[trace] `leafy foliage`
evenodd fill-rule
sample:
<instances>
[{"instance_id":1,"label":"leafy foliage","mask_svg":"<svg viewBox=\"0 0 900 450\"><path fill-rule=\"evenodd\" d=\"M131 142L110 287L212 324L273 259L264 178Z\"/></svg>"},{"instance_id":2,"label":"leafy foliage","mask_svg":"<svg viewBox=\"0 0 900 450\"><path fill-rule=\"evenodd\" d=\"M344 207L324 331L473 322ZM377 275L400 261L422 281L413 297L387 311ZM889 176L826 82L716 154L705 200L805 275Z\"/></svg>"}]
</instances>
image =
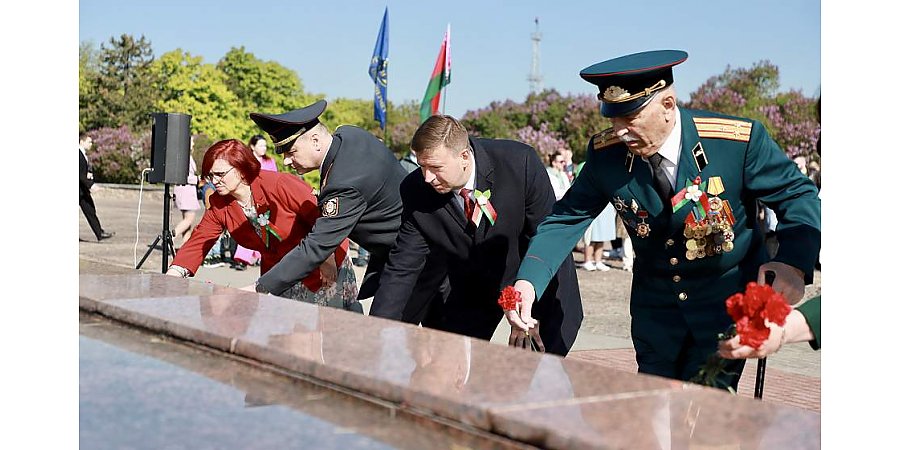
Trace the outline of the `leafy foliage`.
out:
<instances>
[{"instance_id":1,"label":"leafy foliage","mask_svg":"<svg viewBox=\"0 0 900 450\"><path fill-rule=\"evenodd\" d=\"M315 101L315 97L304 93L302 82L295 72L273 61L261 61L242 47L232 49L217 63L216 68L225 75L225 81L228 88L240 101L244 108L252 112L272 113L293 110L307 105Z\"/></svg>"},{"instance_id":2,"label":"leafy foliage","mask_svg":"<svg viewBox=\"0 0 900 450\"><path fill-rule=\"evenodd\" d=\"M248 111L240 103L237 97L226 85L226 76L213 65L203 63L202 58L176 49L161 56L153 65L160 97L156 105L157 110L169 112L178 112L192 115L191 126L194 132L205 134L215 141L235 137L249 136L254 132L256 127L248 117Z\"/></svg>"},{"instance_id":3,"label":"leafy foliage","mask_svg":"<svg viewBox=\"0 0 900 450\"><path fill-rule=\"evenodd\" d=\"M86 64L80 66L80 95L79 102L82 127L87 130L103 127L118 127L125 124L137 130L149 129L151 122L150 114L153 110L158 93L154 88L154 75L150 68L154 58L150 43L143 36L136 40L131 36L124 34L117 39L111 37L108 46L101 45L95 70L93 66L92 55L89 49L82 46L81 58Z\"/></svg>"},{"instance_id":4,"label":"leafy foliage","mask_svg":"<svg viewBox=\"0 0 900 450\"><path fill-rule=\"evenodd\" d=\"M139 183L141 179L141 170L150 167L150 132L134 134L127 125L116 128L102 128L88 132L94 143L92 149L86 153L92 168L95 181L105 183L134 184Z\"/></svg>"},{"instance_id":5,"label":"leafy foliage","mask_svg":"<svg viewBox=\"0 0 900 450\"><path fill-rule=\"evenodd\" d=\"M415 132L418 128L420 119L419 110L420 104L415 101L410 101L398 105L388 101L388 135L385 141L388 147L399 157L406 155L409 151L409 145ZM383 138L380 127L372 132L378 137Z\"/></svg>"},{"instance_id":6,"label":"leafy foliage","mask_svg":"<svg viewBox=\"0 0 900 450\"><path fill-rule=\"evenodd\" d=\"M91 119L89 109L90 102L97 98L97 80L99 79L98 58L99 60L98 52L90 42L81 42L79 50L79 131L86 131L91 124L85 122Z\"/></svg>"},{"instance_id":7,"label":"leafy foliage","mask_svg":"<svg viewBox=\"0 0 900 450\"><path fill-rule=\"evenodd\" d=\"M816 107L817 99L805 97L798 91L793 90L786 93L778 93L779 81L778 68L766 60L755 64L749 69L733 69L728 67L724 73L714 76L692 93L689 101L684 106L689 108L713 111L725 114L756 119L763 123L773 138L791 158L804 155L811 161L819 159L815 150L820 131L820 125Z\"/></svg>"},{"instance_id":8,"label":"leafy foliage","mask_svg":"<svg viewBox=\"0 0 900 450\"><path fill-rule=\"evenodd\" d=\"M249 119L249 112L279 113L306 106L326 95L306 92L297 73L273 61L262 61L242 47L232 48L215 64L204 63L202 59L178 48L155 59L148 39L123 34L96 49L90 43L81 43L79 55L79 128L93 131L98 148L93 157L99 181L138 183L140 170L148 165L150 112L180 112L192 115L192 132L206 139L201 147L195 142L194 156L199 165L204 150L219 139L237 138L245 142L262 131ZM778 93L778 68L766 60L748 68L726 68L725 73L713 76L690 96L683 106L761 120L774 138L790 156L806 156L810 162L819 162L814 150L820 131L815 99L805 97L799 92ZM600 115L595 95L562 95L552 89L527 96L524 102L495 101L483 108L467 112L461 119L472 135L519 140L531 144L542 157L561 149L572 149L576 161L585 159L587 143L592 135L610 126L610 121ZM364 128L383 140L398 157L407 153L410 141L419 124L418 102L388 103L388 133L383 133L372 114L372 99L337 98L331 101L321 119L332 131L341 125L349 124ZM314 186L318 186L318 171L303 176ZM284 171L283 158L274 156L279 169Z\"/></svg>"},{"instance_id":9,"label":"leafy foliage","mask_svg":"<svg viewBox=\"0 0 900 450\"><path fill-rule=\"evenodd\" d=\"M520 140L534 147L543 160L554 151L565 149L572 150L574 159L583 161L588 141L593 134L609 126L610 122L599 114L598 102L595 97L588 95L560 95L556 90L546 90L540 93L529 95L524 103L517 103L510 100L503 102L492 102L488 107L466 113L462 119L463 124L474 134L479 136Z\"/></svg>"}]
</instances>

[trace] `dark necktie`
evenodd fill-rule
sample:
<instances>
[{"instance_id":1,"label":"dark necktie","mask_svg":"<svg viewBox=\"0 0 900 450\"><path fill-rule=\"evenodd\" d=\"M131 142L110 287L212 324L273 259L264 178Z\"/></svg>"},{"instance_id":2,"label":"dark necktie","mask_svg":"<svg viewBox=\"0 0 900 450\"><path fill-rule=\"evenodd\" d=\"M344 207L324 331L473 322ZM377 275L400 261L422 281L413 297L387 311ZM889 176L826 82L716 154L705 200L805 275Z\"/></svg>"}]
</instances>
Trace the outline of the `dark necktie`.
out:
<instances>
[{"instance_id":1,"label":"dark necktie","mask_svg":"<svg viewBox=\"0 0 900 450\"><path fill-rule=\"evenodd\" d=\"M467 221L471 221L474 208L474 202L469 195L472 191L465 188L462 188L459 193L463 200L465 217Z\"/></svg>"},{"instance_id":2,"label":"dark necktie","mask_svg":"<svg viewBox=\"0 0 900 450\"><path fill-rule=\"evenodd\" d=\"M661 165L663 158L659 153L655 153L648 158L652 169L655 189L663 201L663 204L668 207L672 196L672 188L664 169Z\"/></svg>"}]
</instances>

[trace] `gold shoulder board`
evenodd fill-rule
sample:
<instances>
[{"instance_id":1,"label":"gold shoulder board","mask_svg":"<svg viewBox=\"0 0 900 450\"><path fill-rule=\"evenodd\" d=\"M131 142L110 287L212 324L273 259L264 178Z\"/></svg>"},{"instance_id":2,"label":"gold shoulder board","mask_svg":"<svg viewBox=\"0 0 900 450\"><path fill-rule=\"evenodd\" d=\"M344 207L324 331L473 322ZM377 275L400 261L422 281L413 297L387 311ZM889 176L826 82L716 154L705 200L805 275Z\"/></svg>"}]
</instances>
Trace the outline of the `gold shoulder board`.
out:
<instances>
[{"instance_id":1,"label":"gold shoulder board","mask_svg":"<svg viewBox=\"0 0 900 450\"><path fill-rule=\"evenodd\" d=\"M749 142L752 127L752 123L747 121L730 119L706 117L694 117L694 122L700 138L715 138L726 139L745 142Z\"/></svg>"},{"instance_id":2,"label":"gold shoulder board","mask_svg":"<svg viewBox=\"0 0 900 450\"><path fill-rule=\"evenodd\" d=\"M595 150L600 150L607 147L612 145L621 141L619 137L615 135L614 129L611 127L596 134L592 136L593 148Z\"/></svg>"}]
</instances>

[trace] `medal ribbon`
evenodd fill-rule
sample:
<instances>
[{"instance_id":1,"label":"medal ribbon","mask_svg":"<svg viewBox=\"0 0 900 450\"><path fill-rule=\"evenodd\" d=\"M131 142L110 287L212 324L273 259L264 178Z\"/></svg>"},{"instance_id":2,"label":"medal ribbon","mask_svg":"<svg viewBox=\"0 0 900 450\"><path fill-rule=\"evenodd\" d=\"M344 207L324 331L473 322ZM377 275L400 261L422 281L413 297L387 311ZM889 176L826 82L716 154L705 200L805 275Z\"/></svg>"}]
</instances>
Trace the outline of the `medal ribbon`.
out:
<instances>
[{"instance_id":1,"label":"medal ribbon","mask_svg":"<svg viewBox=\"0 0 900 450\"><path fill-rule=\"evenodd\" d=\"M705 191L707 182L701 182L701 178L698 176L692 181L687 181L684 188L674 195L671 201L673 208L673 213L692 202L692 200L686 196L688 188L696 185L701 193L700 197L696 200L693 209L696 212L699 219L705 218L707 209L709 209L708 198Z\"/></svg>"},{"instance_id":2,"label":"medal ribbon","mask_svg":"<svg viewBox=\"0 0 900 450\"><path fill-rule=\"evenodd\" d=\"M282 241L281 232L274 224L269 221L270 210L258 215L253 221L262 228L262 239L267 249L269 246L269 234L271 234L280 241Z\"/></svg>"},{"instance_id":3,"label":"medal ribbon","mask_svg":"<svg viewBox=\"0 0 900 450\"><path fill-rule=\"evenodd\" d=\"M481 219L482 213L487 218L491 225L494 225L498 215L489 200L491 195L490 189L483 192L476 189L474 191L475 200L478 207L473 215L473 220L477 225ZM474 216L478 216L476 220Z\"/></svg>"}]
</instances>

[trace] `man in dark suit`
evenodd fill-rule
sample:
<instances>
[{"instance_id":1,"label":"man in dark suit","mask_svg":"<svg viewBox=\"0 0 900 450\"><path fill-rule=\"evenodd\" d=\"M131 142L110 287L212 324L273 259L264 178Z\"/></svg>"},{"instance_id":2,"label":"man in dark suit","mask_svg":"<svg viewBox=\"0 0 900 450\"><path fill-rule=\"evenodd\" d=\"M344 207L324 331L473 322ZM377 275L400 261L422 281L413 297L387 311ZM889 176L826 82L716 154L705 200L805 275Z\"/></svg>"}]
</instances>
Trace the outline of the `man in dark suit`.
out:
<instances>
[{"instance_id":1,"label":"man in dark suit","mask_svg":"<svg viewBox=\"0 0 900 450\"><path fill-rule=\"evenodd\" d=\"M406 173L390 150L371 133L354 126L341 126L332 134L319 120L327 105L323 99L310 106L278 115L251 113L250 117L273 138L276 153L284 155L284 164L303 174L318 169L321 177L318 201L321 215L310 232L301 243L257 281L257 292L280 294L304 278L334 252L343 239L349 238L370 252L370 260L357 298L364 299L373 296L378 286L378 277L397 234L402 207L398 186Z\"/></svg>"},{"instance_id":2,"label":"man in dark suit","mask_svg":"<svg viewBox=\"0 0 900 450\"><path fill-rule=\"evenodd\" d=\"M86 157L86 152L91 149L93 142L91 137L83 132L79 134L79 200L80 206L87 221L98 241L113 237L115 233L106 232L102 227L96 213L96 208L91 193L94 184L93 177L90 166Z\"/></svg>"},{"instance_id":3,"label":"man in dark suit","mask_svg":"<svg viewBox=\"0 0 900 450\"><path fill-rule=\"evenodd\" d=\"M410 144L422 169L409 174L400 187L404 210L402 224L371 307L371 315L400 320L412 296L420 298L416 285L427 259L449 276L450 292L445 302L432 301L425 325L447 331L489 340L504 314L497 302L501 289L512 284L530 239L539 223L550 211L555 200L547 173L534 149L516 141L470 138L462 124L450 116L435 115L425 121L416 132ZM565 356L573 344L583 318L582 305L571 255L551 277L553 281L535 307L535 315L540 321L540 327L534 335L536 344L549 352ZM522 343L524 333L514 328L509 344ZM442 280L441 274L436 271L428 275L430 280Z\"/></svg>"},{"instance_id":4,"label":"man in dark suit","mask_svg":"<svg viewBox=\"0 0 900 450\"><path fill-rule=\"evenodd\" d=\"M610 202L628 229L636 255L630 299L631 330L639 372L690 381L718 347L717 335L734 323L725 310L725 298L744 290L749 281L764 283L766 271L775 273L773 288L793 304L801 299L805 283L811 283L821 240L821 208L817 188L796 167L758 121L678 107L672 67L688 59L686 51L664 50L625 55L584 68L580 76L598 87L602 114L612 120L613 127L594 135L588 143L587 160L576 181L541 224L520 267L516 286L523 296L522 318L513 313L512 322L527 329L531 299L543 292L553 270L564 260L587 226ZM757 201L773 209L778 217L779 252L770 261L757 218ZM744 361L730 361L717 379L718 386L737 388Z\"/></svg>"}]
</instances>

